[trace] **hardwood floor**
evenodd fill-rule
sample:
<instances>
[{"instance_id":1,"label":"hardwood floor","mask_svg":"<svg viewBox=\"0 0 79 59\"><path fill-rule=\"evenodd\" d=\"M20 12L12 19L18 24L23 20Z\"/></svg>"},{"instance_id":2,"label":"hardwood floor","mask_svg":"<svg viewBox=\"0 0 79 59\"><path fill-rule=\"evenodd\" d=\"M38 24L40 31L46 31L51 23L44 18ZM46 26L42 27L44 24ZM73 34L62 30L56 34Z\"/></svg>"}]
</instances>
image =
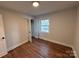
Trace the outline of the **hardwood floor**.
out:
<instances>
[{"instance_id":1,"label":"hardwood floor","mask_svg":"<svg viewBox=\"0 0 79 59\"><path fill-rule=\"evenodd\" d=\"M74 58L73 51L72 53L72 48L71 48L64 46L54 43L49 42L44 40L38 39L33 38L33 42L31 43L29 42L22 45L18 47L13 50L9 51L10 52L6 55L1 58Z\"/></svg>"}]
</instances>

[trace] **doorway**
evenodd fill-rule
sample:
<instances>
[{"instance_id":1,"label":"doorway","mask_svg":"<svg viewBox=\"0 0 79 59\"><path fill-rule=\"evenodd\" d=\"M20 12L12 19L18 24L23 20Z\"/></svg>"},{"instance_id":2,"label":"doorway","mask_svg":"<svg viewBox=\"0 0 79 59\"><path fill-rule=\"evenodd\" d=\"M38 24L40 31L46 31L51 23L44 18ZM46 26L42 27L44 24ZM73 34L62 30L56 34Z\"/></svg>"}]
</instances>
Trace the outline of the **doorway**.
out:
<instances>
[{"instance_id":1,"label":"doorway","mask_svg":"<svg viewBox=\"0 0 79 59\"><path fill-rule=\"evenodd\" d=\"M35 20L31 19L31 29L32 39L34 36L34 21Z\"/></svg>"}]
</instances>

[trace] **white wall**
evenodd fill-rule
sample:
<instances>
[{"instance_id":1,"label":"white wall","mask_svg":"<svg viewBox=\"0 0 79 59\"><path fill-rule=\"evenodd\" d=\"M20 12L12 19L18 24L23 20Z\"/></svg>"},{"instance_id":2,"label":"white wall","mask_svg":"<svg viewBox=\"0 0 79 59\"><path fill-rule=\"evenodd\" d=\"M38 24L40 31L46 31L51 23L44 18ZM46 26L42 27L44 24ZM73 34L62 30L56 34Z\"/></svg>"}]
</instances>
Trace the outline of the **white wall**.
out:
<instances>
[{"instance_id":1,"label":"white wall","mask_svg":"<svg viewBox=\"0 0 79 59\"><path fill-rule=\"evenodd\" d=\"M65 45L69 46L73 46L74 33L75 27L74 29L75 25L75 22L76 10L77 9L73 8L72 9L60 11L61 12L57 12L50 15L48 15L49 21L50 22L49 29L49 33L40 33L40 38L50 41L54 42ZM39 25L36 25L39 23L36 23L40 20L36 20L34 21L35 23L35 29L34 33L37 38L38 33L39 29L38 31L39 27L38 29ZM37 18L37 19L41 18L41 16ZM45 17L45 16L44 15L44 17ZM47 17L47 16L46 15L46 17Z\"/></svg>"},{"instance_id":2,"label":"white wall","mask_svg":"<svg viewBox=\"0 0 79 59\"><path fill-rule=\"evenodd\" d=\"M28 41L27 34L27 28L28 24L27 23L27 19L26 19L21 15L15 12L8 10L0 9L0 14L4 15L3 16L4 25L5 31L6 41L8 50L15 48L15 47L24 42Z\"/></svg>"},{"instance_id":3,"label":"white wall","mask_svg":"<svg viewBox=\"0 0 79 59\"><path fill-rule=\"evenodd\" d=\"M76 52L76 56L79 57L79 6L78 6L76 14L76 29L75 38L73 42L74 42L74 49Z\"/></svg>"}]
</instances>

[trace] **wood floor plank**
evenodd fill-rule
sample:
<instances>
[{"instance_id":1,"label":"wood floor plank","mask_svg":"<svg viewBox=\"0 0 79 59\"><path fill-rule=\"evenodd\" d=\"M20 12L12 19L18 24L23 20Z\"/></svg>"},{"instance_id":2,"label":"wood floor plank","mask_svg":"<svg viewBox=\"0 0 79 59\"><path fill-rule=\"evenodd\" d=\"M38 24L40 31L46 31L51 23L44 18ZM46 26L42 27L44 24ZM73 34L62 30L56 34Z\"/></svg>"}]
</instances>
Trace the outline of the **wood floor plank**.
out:
<instances>
[{"instance_id":1,"label":"wood floor plank","mask_svg":"<svg viewBox=\"0 0 79 59\"><path fill-rule=\"evenodd\" d=\"M29 42L22 45L8 52L9 53L1 58L74 58L75 57L72 51L72 48L61 45L54 43L50 42L40 39L33 38L33 42Z\"/></svg>"}]
</instances>

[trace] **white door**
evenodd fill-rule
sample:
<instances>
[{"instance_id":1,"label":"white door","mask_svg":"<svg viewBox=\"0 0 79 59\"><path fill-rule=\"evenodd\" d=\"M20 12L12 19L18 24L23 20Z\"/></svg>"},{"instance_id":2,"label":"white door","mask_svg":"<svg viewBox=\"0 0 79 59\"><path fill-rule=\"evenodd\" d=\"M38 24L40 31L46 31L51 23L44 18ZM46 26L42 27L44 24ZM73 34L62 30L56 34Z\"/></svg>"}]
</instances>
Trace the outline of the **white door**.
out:
<instances>
[{"instance_id":1,"label":"white door","mask_svg":"<svg viewBox=\"0 0 79 59\"><path fill-rule=\"evenodd\" d=\"M32 42L32 38L31 27L31 20L29 18L27 21L28 25L27 23L28 27L28 41Z\"/></svg>"},{"instance_id":2,"label":"white door","mask_svg":"<svg viewBox=\"0 0 79 59\"><path fill-rule=\"evenodd\" d=\"M5 39L5 35L4 31L3 22L2 15L0 15L0 57L1 57L7 54L6 43Z\"/></svg>"}]
</instances>

